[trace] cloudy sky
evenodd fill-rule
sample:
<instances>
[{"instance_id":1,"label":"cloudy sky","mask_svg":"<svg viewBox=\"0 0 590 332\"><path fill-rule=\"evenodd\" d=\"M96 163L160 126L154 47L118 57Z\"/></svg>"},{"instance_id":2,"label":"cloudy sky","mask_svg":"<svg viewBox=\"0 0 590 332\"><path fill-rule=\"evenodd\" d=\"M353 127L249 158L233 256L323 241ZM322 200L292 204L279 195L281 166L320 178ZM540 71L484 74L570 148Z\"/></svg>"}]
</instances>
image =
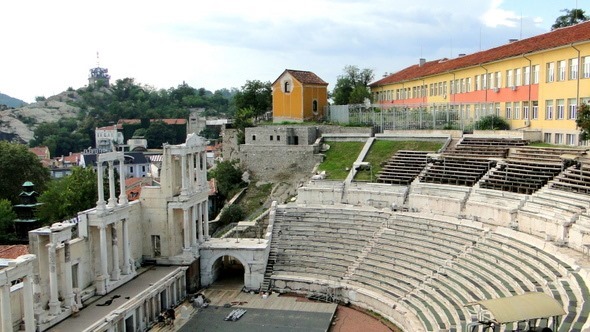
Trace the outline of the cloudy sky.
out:
<instances>
[{"instance_id":1,"label":"cloudy sky","mask_svg":"<svg viewBox=\"0 0 590 332\"><path fill-rule=\"evenodd\" d=\"M113 80L130 77L141 83L158 89L175 87L184 82L196 88L203 87L212 91L222 88L241 87L248 80L274 81L286 68L313 71L330 84L330 91L346 64L373 69L377 80L386 72L391 73L418 62L421 57L430 60L470 53L500 45L512 38L524 38L549 31L561 9L581 8L590 14L590 0L413 0L295 0L285 1L263 0L188 1L172 0L163 1L107 0L98 1L52 0L2 0L0 4L1 21L0 32L0 92L31 102L37 96L51 96L70 87L77 88L86 85L89 69L97 65L97 51L100 55L100 66L108 68Z\"/></svg>"}]
</instances>

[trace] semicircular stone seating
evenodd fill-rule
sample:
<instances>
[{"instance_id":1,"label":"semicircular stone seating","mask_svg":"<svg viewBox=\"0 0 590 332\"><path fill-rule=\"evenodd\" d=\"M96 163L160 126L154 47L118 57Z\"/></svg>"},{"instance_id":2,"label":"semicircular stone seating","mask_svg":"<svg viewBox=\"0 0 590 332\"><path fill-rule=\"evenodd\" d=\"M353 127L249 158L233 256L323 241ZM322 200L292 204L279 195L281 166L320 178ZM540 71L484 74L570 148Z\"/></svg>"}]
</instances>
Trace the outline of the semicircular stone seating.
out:
<instances>
[{"instance_id":1,"label":"semicircular stone seating","mask_svg":"<svg viewBox=\"0 0 590 332\"><path fill-rule=\"evenodd\" d=\"M515 295L533 291L544 292L552 296L563 305L567 312L558 331L579 331L587 319L590 309L585 300L590 298L587 286L582 275L572 266L536 246L518 239L517 231L501 228L494 230L486 228L480 223L461 219L416 213L389 212L372 208L341 206L305 206L283 205L277 209L275 226L278 230L270 246L278 252L272 270L272 277L275 281L292 277L305 277L311 280L336 282L346 286L370 291L378 299L392 301L415 315L426 331L462 331L465 325L473 320L474 314L465 305L474 301ZM512 327L509 323L504 330L511 331Z\"/></svg>"}]
</instances>

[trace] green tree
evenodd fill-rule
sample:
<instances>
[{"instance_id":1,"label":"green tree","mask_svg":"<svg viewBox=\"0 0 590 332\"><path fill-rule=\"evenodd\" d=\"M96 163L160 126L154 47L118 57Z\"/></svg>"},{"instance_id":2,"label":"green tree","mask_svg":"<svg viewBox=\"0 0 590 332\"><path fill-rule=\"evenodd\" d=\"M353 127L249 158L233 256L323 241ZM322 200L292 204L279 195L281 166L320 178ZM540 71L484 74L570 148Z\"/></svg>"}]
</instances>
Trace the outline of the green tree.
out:
<instances>
[{"instance_id":1,"label":"green tree","mask_svg":"<svg viewBox=\"0 0 590 332\"><path fill-rule=\"evenodd\" d=\"M173 128L169 125L161 121L153 121L145 132L145 139L147 140L149 148L161 148L164 143L175 144L176 142L176 134Z\"/></svg>"},{"instance_id":2,"label":"green tree","mask_svg":"<svg viewBox=\"0 0 590 332\"><path fill-rule=\"evenodd\" d=\"M586 21L590 19L586 14L585 16L585 11L581 9L564 9L560 11L566 14L557 17L555 23L552 25L551 30L555 30L556 29L573 25Z\"/></svg>"},{"instance_id":3,"label":"green tree","mask_svg":"<svg viewBox=\"0 0 590 332\"><path fill-rule=\"evenodd\" d=\"M11 143L4 141L0 141L0 199L7 199L14 203L18 203L18 196L22 190L22 184L26 181L30 181L34 183L37 191L42 192L45 188L50 178L48 169L42 165L37 156L28 150L27 146L21 144Z\"/></svg>"},{"instance_id":4,"label":"green tree","mask_svg":"<svg viewBox=\"0 0 590 332\"><path fill-rule=\"evenodd\" d=\"M38 201L44 203L38 209L36 215L41 219L44 224L47 224L74 217L79 212L96 206L96 201L98 196L97 183L97 176L92 168L85 168L75 167L70 175L61 179L53 180L50 184L47 190L40 195Z\"/></svg>"},{"instance_id":5,"label":"green tree","mask_svg":"<svg viewBox=\"0 0 590 332\"><path fill-rule=\"evenodd\" d=\"M235 223L244 220L246 215L243 209L238 205L233 204L226 207L222 212L219 219L219 226L224 226L231 223Z\"/></svg>"},{"instance_id":6,"label":"green tree","mask_svg":"<svg viewBox=\"0 0 590 332\"><path fill-rule=\"evenodd\" d=\"M577 126L581 129L581 140L586 140L590 139L590 105L587 103L582 103L578 108L577 113L577 117L576 122Z\"/></svg>"},{"instance_id":7,"label":"green tree","mask_svg":"<svg viewBox=\"0 0 590 332\"><path fill-rule=\"evenodd\" d=\"M357 104L363 103L365 99L371 97L368 87L369 83L373 80L374 76L373 70L365 68L361 70L356 66L347 65L344 69L344 74L339 76L332 94L333 101L336 105Z\"/></svg>"},{"instance_id":8,"label":"green tree","mask_svg":"<svg viewBox=\"0 0 590 332\"><path fill-rule=\"evenodd\" d=\"M254 117L257 118L266 112L272 109L272 90L270 81L264 82L257 80L247 81L245 85L234 95L234 103L237 110L248 108L251 108L254 112Z\"/></svg>"},{"instance_id":9,"label":"green tree","mask_svg":"<svg viewBox=\"0 0 590 332\"><path fill-rule=\"evenodd\" d=\"M224 198L228 198L232 193L236 189L241 187L246 184L242 181L242 175L243 171L239 168L236 161L221 161L212 172L211 177L215 178L217 182L217 187L219 192Z\"/></svg>"},{"instance_id":10,"label":"green tree","mask_svg":"<svg viewBox=\"0 0 590 332\"><path fill-rule=\"evenodd\" d=\"M255 118L255 111L253 107L245 107L247 108L242 108L237 111L234 117L233 126L238 130L237 136L238 144L245 144L245 128L254 126L253 121L254 116Z\"/></svg>"},{"instance_id":11,"label":"green tree","mask_svg":"<svg viewBox=\"0 0 590 332\"><path fill-rule=\"evenodd\" d=\"M474 128L480 130L509 130L510 128L509 124L507 123L505 119L499 116L495 115L489 115L481 118L474 124Z\"/></svg>"},{"instance_id":12,"label":"green tree","mask_svg":"<svg viewBox=\"0 0 590 332\"><path fill-rule=\"evenodd\" d=\"M9 240L16 237L14 225L14 221L17 217L16 213L13 211L12 204L9 200L5 199L0 199L0 241L4 241Z\"/></svg>"}]
</instances>

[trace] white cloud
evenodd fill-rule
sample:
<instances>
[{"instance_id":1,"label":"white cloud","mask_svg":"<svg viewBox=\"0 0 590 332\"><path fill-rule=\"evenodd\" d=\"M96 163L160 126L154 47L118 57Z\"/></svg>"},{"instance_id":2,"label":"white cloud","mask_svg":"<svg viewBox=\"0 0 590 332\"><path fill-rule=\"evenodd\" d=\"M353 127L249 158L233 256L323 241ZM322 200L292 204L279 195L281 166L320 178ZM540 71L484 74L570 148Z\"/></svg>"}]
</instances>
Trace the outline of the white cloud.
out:
<instances>
[{"instance_id":1,"label":"white cloud","mask_svg":"<svg viewBox=\"0 0 590 332\"><path fill-rule=\"evenodd\" d=\"M11 13L3 16L3 27L11 27L2 33L4 49L0 54L0 92L29 101L37 95L47 96L63 91L69 86L76 88L87 83L88 70L96 65L96 51L100 52L100 66L108 67L113 79L132 77L138 82L160 88L169 88L185 81L192 86L210 89L241 87L248 79L273 80L286 68L311 70L330 83L331 89L345 65L356 65L362 68L373 68L378 77L384 72L394 72L417 62L421 56L429 60L472 52L495 46L515 36L515 13L502 9L502 1L454 0L443 5L437 0L424 0L400 5L388 0L304 0L286 3L269 0L233 0L200 2L175 0L163 1L122 1L106 0L91 4L81 1L56 0L52 1L31 0L27 1L10 1L0 4L0 12ZM541 32L539 28L525 32L529 35Z\"/></svg>"},{"instance_id":2,"label":"white cloud","mask_svg":"<svg viewBox=\"0 0 590 332\"><path fill-rule=\"evenodd\" d=\"M493 0L490 5L487 11L482 14L481 19L484 24L489 27L495 28L499 26L516 27L519 23L521 16L512 11L506 10L500 8L504 1L502 0Z\"/></svg>"}]
</instances>

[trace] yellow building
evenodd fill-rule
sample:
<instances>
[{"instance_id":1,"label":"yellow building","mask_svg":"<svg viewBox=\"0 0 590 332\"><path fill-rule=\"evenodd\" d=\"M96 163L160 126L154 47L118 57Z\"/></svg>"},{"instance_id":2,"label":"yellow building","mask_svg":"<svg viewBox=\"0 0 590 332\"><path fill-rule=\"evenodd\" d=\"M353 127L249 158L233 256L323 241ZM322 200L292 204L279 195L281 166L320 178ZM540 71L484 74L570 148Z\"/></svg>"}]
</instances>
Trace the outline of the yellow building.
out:
<instances>
[{"instance_id":1,"label":"yellow building","mask_svg":"<svg viewBox=\"0 0 590 332\"><path fill-rule=\"evenodd\" d=\"M457 114L475 121L484 114L496 114L505 118L513 130L540 130L543 134L543 140L548 143L567 145L580 145L579 130L575 122L578 104L590 102L590 21L521 40L511 40L505 45L452 59L444 59L426 62L423 58L416 64L376 81L370 85L374 100L384 106L401 107L408 110L452 110Z\"/></svg>"},{"instance_id":2,"label":"yellow building","mask_svg":"<svg viewBox=\"0 0 590 332\"><path fill-rule=\"evenodd\" d=\"M291 70L287 69L276 79L272 85L273 117L273 122L293 121L298 122L320 120L324 117L324 110L328 103L327 98L328 94L327 89L328 84L314 73L307 71Z\"/></svg>"}]
</instances>

